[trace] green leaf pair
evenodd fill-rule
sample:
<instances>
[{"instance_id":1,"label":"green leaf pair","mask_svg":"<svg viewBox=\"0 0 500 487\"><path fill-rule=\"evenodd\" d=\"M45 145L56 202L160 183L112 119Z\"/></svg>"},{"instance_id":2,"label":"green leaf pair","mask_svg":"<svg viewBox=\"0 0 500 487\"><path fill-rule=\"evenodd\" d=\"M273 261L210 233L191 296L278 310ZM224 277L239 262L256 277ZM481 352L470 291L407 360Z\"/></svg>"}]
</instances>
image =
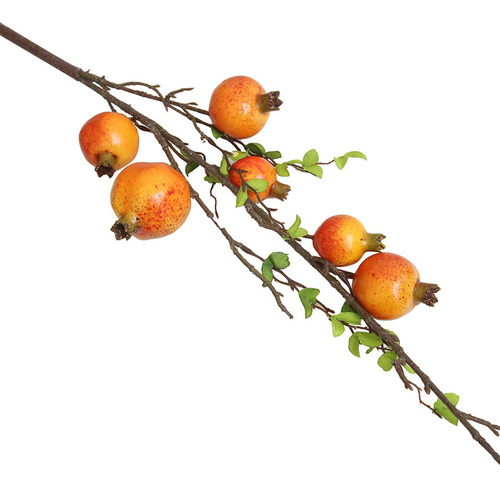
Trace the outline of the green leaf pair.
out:
<instances>
[{"instance_id":1,"label":"green leaf pair","mask_svg":"<svg viewBox=\"0 0 500 487\"><path fill-rule=\"evenodd\" d=\"M281 252L272 252L262 264L262 273L265 278L271 283L273 279L273 268L278 269L284 269L290 265L288 254ZM266 285L264 282L263 284L264 288Z\"/></svg>"},{"instance_id":2,"label":"green leaf pair","mask_svg":"<svg viewBox=\"0 0 500 487\"><path fill-rule=\"evenodd\" d=\"M258 143L250 143L244 146L250 155L264 156L273 159L277 159L283 157L279 151L266 151L263 145Z\"/></svg>"},{"instance_id":3,"label":"green leaf pair","mask_svg":"<svg viewBox=\"0 0 500 487\"><path fill-rule=\"evenodd\" d=\"M300 238L305 236L308 235L308 231L305 229L300 227L301 222L301 218L297 215L295 221L292 225L288 230L288 234L293 238ZM289 240L285 237L284 236L285 240Z\"/></svg>"},{"instance_id":4,"label":"green leaf pair","mask_svg":"<svg viewBox=\"0 0 500 487\"><path fill-rule=\"evenodd\" d=\"M370 353L373 349L378 347L382 345L382 339L377 335L373 333L367 332L358 331L358 332L353 333L349 339L348 347L350 352L355 356L360 357L360 344L368 347L367 353Z\"/></svg>"},{"instance_id":5,"label":"green leaf pair","mask_svg":"<svg viewBox=\"0 0 500 487\"><path fill-rule=\"evenodd\" d=\"M303 288L299 293L299 297L303 306L305 310L305 319L309 318L312 314L313 309L313 305L316 304L317 298L321 290L314 288Z\"/></svg>"},{"instance_id":6,"label":"green leaf pair","mask_svg":"<svg viewBox=\"0 0 500 487\"><path fill-rule=\"evenodd\" d=\"M367 160L366 156L362 153L358 151L350 151L343 155L344 156L335 157L334 160L339 170L343 169L347 162L349 158L349 157L356 158L361 158L365 160Z\"/></svg>"},{"instance_id":7,"label":"green leaf pair","mask_svg":"<svg viewBox=\"0 0 500 487\"><path fill-rule=\"evenodd\" d=\"M305 153L302 160L298 159L288 161L277 165L276 168L278 175L283 176L289 176L289 173L287 165L290 164L298 164L302 166L304 170L318 177L318 178L322 178L323 172L322 168L318 165L319 159L318 153L315 149L311 149Z\"/></svg>"},{"instance_id":8,"label":"green leaf pair","mask_svg":"<svg viewBox=\"0 0 500 487\"><path fill-rule=\"evenodd\" d=\"M445 419L454 425L458 425L458 419L443 402L440 398L434 404L434 409ZM455 406L457 406L459 400L459 396L454 393L446 393L445 395L448 400Z\"/></svg>"}]
</instances>

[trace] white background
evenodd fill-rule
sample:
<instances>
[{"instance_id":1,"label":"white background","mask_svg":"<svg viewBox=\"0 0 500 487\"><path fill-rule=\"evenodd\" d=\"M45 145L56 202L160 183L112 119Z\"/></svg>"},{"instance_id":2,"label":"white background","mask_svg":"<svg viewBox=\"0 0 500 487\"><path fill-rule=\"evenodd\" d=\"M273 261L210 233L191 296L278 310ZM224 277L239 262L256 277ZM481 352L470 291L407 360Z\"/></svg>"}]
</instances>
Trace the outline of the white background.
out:
<instances>
[{"instance_id":1,"label":"white background","mask_svg":"<svg viewBox=\"0 0 500 487\"><path fill-rule=\"evenodd\" d=\"M5 486L276 486L385 485L401 481L408 487L446 483L497 485L500 468L462 426L455 427L419 406L417 393L406 391L394 372L384 373L376 364L376 353L357 359L347 351L347 334L334 340L326 317L317 311L307 322L297 296L285 291L285 302L296 317L291 321L277 308L270 293L236 260L216 227L194 205L188 222L174 235L155 241L116 241L109 229L115 218L108 201L112 180L98 178L79 150L78 133L83 122L108 106L98 95L0 37L1 252L0 399L0 485ZM462 410L500 423L498 283L499 80L497 51L500 40L494 1L375 1L323 2L186 2L88 2L75 4L51 0L3 5L0 20L75 65L117 81L139 80L162 85L164 91L190 86L197 88L180 99L207 106L211 91L222 80L237 73L252 76L268 90L281 90L284 104L254 140L292 160L314 147L324 162L353 149L365 152L369 161L351 160L343 171L329 165L322 180L295 173L287 180L293 188L287 203L273 202L278 218L290 225L298 214L311 234L327 216L342 213L354 214L370 232L384 232L388 250L405 255L419 268L422 279L442 286L435 309L420 306L408 316L385 325L397 332L405 349L444 392L457 392ZM264 257L274 250L293 252L278 237L259 228L222 188L216 188L222 225ZM219 163L188 124L152 105L140 102L136 105ZM343 301L292 252L289 274L310 287L320 287L322 300L338 311ZM142 133L138 161L165 160L152 137ZM200 170L189 179L213 206ZM500 452L500 440L480 426L485 438Z\"/></svg>"}]
</instances>

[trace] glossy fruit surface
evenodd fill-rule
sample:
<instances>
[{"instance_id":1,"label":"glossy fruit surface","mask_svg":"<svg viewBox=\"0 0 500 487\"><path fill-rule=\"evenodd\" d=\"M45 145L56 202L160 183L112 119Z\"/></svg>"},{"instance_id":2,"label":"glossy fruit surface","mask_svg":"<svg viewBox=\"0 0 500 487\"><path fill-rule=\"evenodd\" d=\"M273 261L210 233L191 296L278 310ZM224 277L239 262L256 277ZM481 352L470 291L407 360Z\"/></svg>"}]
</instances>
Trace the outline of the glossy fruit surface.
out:
<instances>
[{"instance_id":1,"label":"glossy fruit surface","mask_svg":"<svg viewBox=\"0 0 500 487\"><path fill-rule=\"evenodd\" d=\"M255 80L246 76L236 76L227 79L215 88L212 94L209 106L209 114L213 124L220 131L235 138L242 139L252 137L262 129L268 120L270 112L278 109L282 102L278 98L279 92L266 93L263 87Z\"/></svg>"},{"instance_id":2,"label":"glossy fruit surface","mask_svg":"<svg viewBox=\"0 0 500 487\"><path fill-rule=\"evenodd\" d=\"M353 293L361 305L377 319L388 320L399 318L412 310L417 304L422 303L432 306L438 301L434 294L440 289L437 285L421 282L418 270L408 259L396 254L384 252L369 257L362 262L356 271L352 283Z\"/></svg>"},{"instance_id":3,"label":"glossy fruit surface","mask_svg":"<svg viewBox=\"0 0 500 487\"><path fill-rule=\"evenodd\" d=\"M277 178L275 167L264 158L257 156L248 156L233 163L229 172L229 178L236 186L241 187L242 183L241 176L246 181L250 181L254 179L262 179L267 181L269 185L265 191L258 193L261 200L269 198L277 198L281 200L285 200L291 187L276 180ZM248 190L248 196L253 201L257 203L258 199L254 191Z\"/></svg>"},{"instance_id":4,"label":"glossy fruit surface","mask_svg":"<svg viewBox=\"0 0 500 487\"><path fill-rule=\"evenodd\" d=\"M185 221L190 211L191 203L189 186L184 176L165 163L133 163L120 172L114 182L111 192L111 204L118 219L111 229L115 234L117 239L135 237L142 240L158 238L168 235L176 231Z\"/></svg>"},{"instance_id":5,"label":"glossy fruit surface","mask_svg":"<svg viewBox=\"0 0 500 487\"><path fill-rule=\"evenodd\" d=\"M322 223L313 236L313 246L320 256L339 267L351 265L359 261L363 256L365 252L380 251L384 249L385 245L380 242L385 238L383 234L372 234L367 232L359 220L349 215L336 215L329 218Z\"/></svg>"},{"instance_id":6,"label":"glossy fruit surface","mask_svg":"<svg viewBox=\"0 0 500 487\"><path fill-rule=\"evenodd\" d=\"M139 137L137 129L128 117L122 114L114 112L104 112L94 116L84 124L79 134L79 138L80 146L85 158L94 166L99 177L106 174L110 177L118 170L124 167L132 161L137 154L139 145Z\"/></svg>"}]
</instances>

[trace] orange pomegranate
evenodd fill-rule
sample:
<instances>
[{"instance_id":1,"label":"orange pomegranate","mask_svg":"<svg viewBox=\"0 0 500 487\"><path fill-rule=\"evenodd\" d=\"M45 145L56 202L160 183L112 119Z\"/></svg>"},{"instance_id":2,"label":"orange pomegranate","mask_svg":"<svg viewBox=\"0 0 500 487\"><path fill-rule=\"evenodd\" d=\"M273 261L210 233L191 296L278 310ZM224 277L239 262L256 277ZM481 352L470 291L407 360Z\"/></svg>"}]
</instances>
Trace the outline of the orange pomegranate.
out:
<instances>
[{"instance_id":1,"label":"orange pomegranate","mask_svg":"<svg viewBox=\"0 0 500 487\"><path fill-rule=\"evenodd\" d=\"M384 235L368 233L358 219L348 215L336 215L329 218L322 223L313 236L313 246L320 256L339 267L351 265L359 261L363 256L365 252L382 251L386 246L381 242L385 237Z\"/></svg>"},{"instance_id":2,"label":"orange pomegranate","mask_svg":"<svg viewBox=\"0 0 500 487\"><path fill-rule=\"evenodd\" d=\"M268 181L268 188L262 192L258 193L260 199L264 200L268 198L277 198L281 200L286 199L287 195L290 190L290 186L277 181L277 177L275 167L264 158L257 156L248 156L233 163L229 172L229 179L238 187L242 187L242 178L246 181L250 181L254 179L262 179ZM250 190L248 193L249 198L255 202L259 202L256 193Z\"/></svg>"},{"instance_id":3,"label":"orange pomegranate","mask_svg":"<svg viewBox=\"0 0 500 487\"><path fill-rule=\"evenodd\" d=\"M246 76L235 76L225 80L214 89L209 105L209 114L213 124L220 131L235 138L242 139L252 137L262 129L268 120L270 112L278 110L282 102L277 91L266 93L263 87L255 80Z\"/></svg>"},{"instance_id":4,"label":"orange pomegranate","mask_svg":"<svg viewBox=\"0 0 500 487\"><path fill-rule=\"evenodd\" d=\"M439 289L438 285L421 282L418 270L408 259L396 254L384 252L369 257L363 261L355 272L352 283L353 293L360 304L377 319L389 320L398 318L408 313L419 303L424 303L429 306L433 306L437 301L435 294Z\"/></svg>"},{"instance_id":5,"label":"orange pomegranate","mask_svg":"<svg viewBox=\"0 0 500 487\"><path fill-rule=\"evenodd\" d=\"M185 177L169 165L165 163L133 163L120 172L113 184L111 192L111 205L118 219L111 229L115 233L116 239L128 239L132 236L142 240L158 238L168 235L176 231L186 220L191 208L190 189Z\"/></svg>"},{"instance_id":6,"label":"orange pomegranate","mask_svg":"<svg viewBox=\"0 0 500 487\"><path fill-rule=\"evenodd\" d=\"M84 124L79 134L79 138L80 146L85 158L94 166L99 178L105 174L110 177L118 170L122 168L131 162L137 154L139 145L139 137L138 132L135 126L128 117L122 114L114 112L104 112L94 116Z\"/></svg>"}]
</instances>

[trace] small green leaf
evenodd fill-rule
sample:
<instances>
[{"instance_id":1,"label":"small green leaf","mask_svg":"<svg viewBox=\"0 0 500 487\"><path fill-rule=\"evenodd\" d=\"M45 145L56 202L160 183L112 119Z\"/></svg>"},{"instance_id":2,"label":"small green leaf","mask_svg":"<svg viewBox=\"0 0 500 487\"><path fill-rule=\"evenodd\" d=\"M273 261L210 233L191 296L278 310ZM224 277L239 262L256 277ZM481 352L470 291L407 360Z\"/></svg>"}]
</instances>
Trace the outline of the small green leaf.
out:
<instances>
[{"instance_id":1,"label":"small green leaf","mask_svg":"<svg viewBox=\"0 0 500 487\"><path fill-rule=\"evenodd\" d=\"M319 289L311 288L303 288L299 293L299 297L304 307L305 311L305 317L308 318L311 316L313 309L312 305L316 303L316 299L320 291Z\"/></svg>"},{"instance_id":2,"label":"small green leaf","mask_svg":"<svg viewBox=\"0 0 500 487\"><path fill-rule=\"evenodd\" d=\"M214 127L216 126L211 125L211 130L213 137L217 139L223 136L225 134Z\"/></svg>"},{"instance_id":3,"label":"small green leaf","mask_svg":"<svg viewBox=\"0 0 500 487\"><path fill-rule=\"evenodd\" d=\"M273 278L273 274L272 269L273 265L269 258L263 262L262 267L262 273L265 278L270 282L272 282ZM263 284L264 288L266 285L264 282Z\"/></svg>"},{"instance_id":4,"label":"small green leaf","mask_svg":"<svg viewBox=\"0 0 500 487\"><path fill-rule=\"evenodd\" d=\"M228 176L229 172L228 165L228 163L225 157L223 155L220 166L220 171L222 175Z\"/></svg>"},{"instance_id":5,"label":"small green leaf","mask_svg":"<svg viewBox=\"0 0 500 487\"><path fill-rule=\"evenodd\" d=\"M434 403L434 409L445 419L454 425L458 425L458 419L442 401L443 400L439 399ZM455 406L458 404L459 398L458 394L452 393L446 393L445 395L450 402Z\"/></svg>"},{"instance_id":6,"label":"small green leaf","mask_svg":"<svg viewBox=\"0 0 500 487\"><path fill-rule=\"evenodd\" d=\"M287 177L290 176L289 169L288 171L287 163L280 163L275 166L275 169L278 175L283 177Z\"/></svg>"},{"instance_id":7,"label":"small green leaf","mask_svg":"<svg viewBox=\"0 0 500 487\"><path fill-rule=\"evenodd\" d=\"M261 144L255 143L250 143L245 146L248 152L252 153L252 154L260 156L264 154L265 153L265 149L264 148Z\"/></svg>"},{"instance_id":8,"label":"small green leaf","mask_svg":"<svg viewBox=\"0 0 500 487\"><path fill-rule=\"evenodd\" d=\"M199 164L194 161L190 161L192 162L187 163L185 169L186 176L187 176L198 167L199 167Z\"/></svg>"},{"instance_id":9,"label":"small green leaf","mask_svg":"<svg viewBox=\"0 0 500 487\"><path fill-rule=\"evenodd\" d=\"M323 170L322 167L316 164L312 164L314 165L305 166L304 169L305 170L310 173L316 176L321 179L323 174Z\"/></svg>"},{"instance_id":10,"label":"small green leaf","mask_svg":"<svg viewBox=\"0 0 500 487\"><path fill-rule=\"evenodd\" d=\"M361 158L365 160L367 160L366 156L362 153L358 151L350 151L343 155L344 156L335 157L334 160L337 166L340 170L343 169L347 162L349 157L357 158Z\"/></svg>"},{"instance_id":11,"label":"small green leaf","mask_svg":"<svg viewBox=\"0 0 500 487\"><path fill-rule=\"evenodd\" d=\"M304 156L302 162L303 166L308 167L306 166L316 165L319 161L319 156L316 150L314 149L310 149Z\"/></svg>"},{"instance_id":12,"label":"small green leaf","mask_svg":"<svg viewBox=\"0 0 500 487\"><path fill-rule=\"evenodd\" d=\"M356 158L361 158L365 160L367 160L366 156L362 153L358 151L349 151L351 152L347 152L344 156Z\"/></svg>"},{"instance_id":13,"label":"small green leaf","mask_svg":"<svg viewBox=\"0 0 500 487\"><path fill-rule=\"evenodd\" d=\"M266 190L269 186L269 182L264 179L254 179L246 181L247 186L248 186L257 193L260 193Z\"/></svg>"},{"instance_id":14,"label":"small green leaf","mask_svg":"<svg viewBox=\"0 0 500 487\"><path fill-rule=\"evenodd\" d=\"M212 175L209 175L205 176L204 180L210 183L217 183L221 182L214 176Z\"/></svg>"},{"instance_id":15,"label":"small green leaf","mask_svg":"<svg viewBox=\"0 0 500 487\"><path fill-rule=\"evenodd\" d=\"M355 333L350 336L348 343L348 348L351 353L357 357L360 357L359 346L360 346L360 342L357 333Z\"/></svg>"},{"instance_id":16,"label":"small green leaf","mask_svg":"<svg viewBox=\"0 0 500 487\"><path fill-rule=\"evenodd\" d=\"M405 364L404 367L410 374L415 374L415 371L407 364Z\"/></svg>"},{"instance_id":17,"label":"small green leaf","mask_svg":"<svg viewBox=\"0 0 500 487\"><path fill-rule=\"evenodd\" d=\"M361 318L357 313L348 311L345 311L335 315L337 319L354 325L359 325L361 322Z\"/></svg>"},{"instance_id":18,"label":"small green leaf","mask_svg":"<svg viewBox=\"0 0 500 487\"><path fill-rule=\"evenodd\" d=\"M334 338L340 336L344 333L345 329L345 325L339 321L336 317L337 316L331 316L332 328Z\"/></svg>"},{"instance_id":19,"label":"small green leaf","mask_svg":"<svg viewBox=\"0 0 500 487\"><path fill-rule=\"evenodd\" d=\"M344 156L339 156L341 157L335 157L334 160L339 170L343 169L347 162L348 158Z\"/></svg>"},{"instance_id":20,"label":"small green leaf","mask_svg":"<svg viewBox=\"0 0 500 487\"><path fill-rule=\"evenodd\" d=\"M381 338L377 335L373 333L365 332L357 332L358 338L361 344L362 344L370 348L375 348L381 346L383 342Z\"/></svg>"},{"instance_id":21,"label":"small green leaf","mask_svg":"<svg viewBox=\"0 0 500 487\"><path fill-rule=\"evenodd\" d=\"M308 233L306 229L300 227L301 221L300 217L297 215L294 223L288 230L288 234L293 238L300 238L306 236Z\"/></svg>"},{"instance_id":22,"label":"small green leaf","mask_svg":"<svg viewBox=\"0 0 500 487\"><path fill-rule=\"evenodd\" d=\"M278 159L282 157L282 154L278 151L269 151L265 153L266 156L271 159Z\"/></svg>"},{"instance_id":23,"label":"small green leaf","mask_svg":"<svg viewBox=\"0 0 500 487\"><path fill-rule=\"evenodd\" d=\"M389 351L380 356L377 363L384 371L389 371L391 370L393 366L392 362L397 359L397 355L395 352Z\"/></svg>"},{"instance_id":24,"label":"small green leaf","mask_svg":"<svg viewBox=\"0 0 500 487\"><path fill-rule=\"evenodd\" d=\"M248 156L248 152L244 151L235 151L228 157L234 162L235 162Z\"/></svg>"},{"instance_id":25,"label":"small green leaf","mask_svg":"<svg viewBox=\"0 0 500 487\"><path fill-rule=\"evenodd\" d=\"M345 301L341 309L341 312L351 312L356 313L355 309L346 301Z\"/></svg>"},{"instance_id":26,"label":"small green leaf","mask_svg":"<svg viewBox=\"0 0 500 487\"><path fill-rule=\"evenodd\" d=\"M288 255L282 252L273 252L269 255L268 259L272 264L272 266L278 269L283 269L289 266L291 264L290 263Z\"/></svg>"},{"instance_id":27,"label":"small green leaf","mask_svg":"<svg viewBox=\"0 0 500 487\"><path fill-rule=\"evenodd\" d=\"M240 187L237 194L236 201L236 207L240 207L244 205L248 197L248 195L247 190L243 190L242 187Z\"/></svg>"},{"instance_id":28,"label":"small green leaf","mask_svg":"<svg viewBox=\"0 0 500 487\"><path fill-rule=\"evenodd\" d=\"M287 161L283 164L298 164L303 165L303 161L298 159L294 159L294 160Z\"/></svg>"}]
</instances>

